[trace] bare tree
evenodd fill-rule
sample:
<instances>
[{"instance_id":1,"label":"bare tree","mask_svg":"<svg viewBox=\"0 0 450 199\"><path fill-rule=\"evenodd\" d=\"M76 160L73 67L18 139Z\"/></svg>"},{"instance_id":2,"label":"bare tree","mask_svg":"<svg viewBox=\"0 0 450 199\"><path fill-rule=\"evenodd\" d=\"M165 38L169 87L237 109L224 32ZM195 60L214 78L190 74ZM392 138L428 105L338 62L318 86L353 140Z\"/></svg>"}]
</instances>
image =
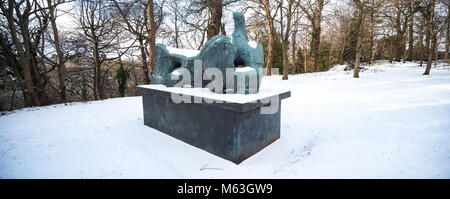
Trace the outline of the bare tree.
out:
<instances>
[{"instance_id":1,"label":"bare tree","mask_svg":"<svg viewBox=\"0 0 450 199\"><path fill-rule=\"evenodd\" d=\"M179 22L178 7L178 3L172 0L170 5L173 11L173 15L174 19L173 21L174 25L174 40L175 46L176 48L180 48L180 34L178 22Z\"/></svg>"},{"instance_id":2,"label":"bare tree","mask_svg":"<svg viewBox=\"0 0 450 199\"><path fill-rule=\"evenodd\" d=\"M276 4L268 0L249 0L245 2L247 7L251 9L255 12L264 17L266 21L266 26L268 31L267 36L268 34L268 37L267 56L265 60L266 71L267 75L271 75L271 70L273 65L274 55L274 46L276 30L275 29L274 21L281 4L273 5Z\"/></svg>"},{"instance_id":3,"label":"bare tree","mask_svg":"<svg viewBox=\"0 0 450 199\"><path fill-rule=\"evenodd\" d=\"M111 6L107 4L107 2L99 0L88 0L90 1L78 0L79 12L79 28L83 31L83 35L90 44L92 48L92 56L94 64L94 76L93 91L95 100L102 99L104 98L103 87L103 74L102 65L105 61L113 59L106 56L115 51L114 43L113 43L115 36L113 33L114 28L114 24L113 20Z\"/></svg>"},{"instance_id":4,"label":"bare tree","mask_svg":"<svg viewBox=\"0 0 450 199\"><path fill-rule=\"evenodd\" d=\"M25 106L45 105L50 103L50 99L47 92L47 87L53 87L47 74L52 71L57 66L49 64L50 59L45 52L46 45L45 38L50 19L49 10L49 6L43 2L35 0L27 0L19 1L9 0L1 2L0 6L1 28L2 26L1 43L2 51L6 59L8 64L13 70L15 75L19 80L24 98ZM56 6L63 2L59 1L50 6L51 9L55 9Z\"/></svg>"},{"instance_id":5,"label":"bare tree","mask_svg":"<svg viewBox=\"0 0 450 199\"><path fill-rule=\"evenodd\" d=\"M153 73L156 47L156 28L157 28L155 19L154 8L153 0L148 0L147 7L147 11L148 23L147 27L148 37L147 37L149 56L149 61L148 59L149 66L150 78Z\"/></svg>"},{"instance_id":6,"label":"bare tree","mask_svg":"<svg viewBox=\"0 0 450 199\"><path fill-rule=\"evenodd\" d=\"M303 64L304 72L307 73L308 71L308 42L309 42L307 38L308 38L306 35L305 37L302 44L303 52Z\"/></svg>"},{"instance_id":7,"label":"bare tree","mask_svg":"<svg viewBox=\"0 0 450 199\"><path fill-rule=\"evenodd\" d=\"M401 61L405 54L406 50L406 41L407 41L405 36L408 28L408 23L409 13L407 12L407 8L409 4L408 2L400 0L392 0L392 4L394 9L392 15L390 16L391 18L392 24L396 34L395 35L393 43L393 47L395 48L394 54L395 52L395 60L397 61Z\"/></svg>"},{"instance_id":8,"label":"bare tree","mask_svg":"<svg viewBox=\"0 0 450 199\"><path fill-rule=\"evenodd\" d=\"M446 37L445 54L445 61L446 63L450 63L449 61L450 45L450 2L447 1L446 3L447 5L447 20L446 27L447 25L446 32Z\"/></svg>"},{"instance_id":9,"label":"bare tree","mask_svg":"<svg viewBox=\"0 0 450 199\"><path fill-rule=\"evenodd\" d=\"M353 77L355 78L359 78L359 72L361 53L362 31L364 27L364 21L367 9L366 7L367 1L368 0L354 0L355 5L357 9L358 14L357 15L357 23L356 21L357 28L356 26L357 31L357 35L356 54L354 70L354 74Z\"/></svg>"},{"instance_id":10,"label":"bare tree","mask_svg":"<svg viewBox=\"0 0 450 199\"><path fill-rule=\"evenodd\" d=\"M155 2L152 3L153 23L149 21L149 17L148 17L151 13L147 11L149 8L149 2L135 1L122 1L112 0L120 15L125 25L125 29L129 32L134 35L138 42L141 56L143 77L145 85L150 83L150 78L149 71L153 71L153 61L154 57L149 56L151 60L148 60L147 55L153 50L150 44L152 41L155 46L156 36L156 32L162 24L163 20L163 10L162 12L163 3L160 5L156 5L156 16L155 13L155 8L154 6ZM151 28L148 27L154 23L155 27ZM150 31L154 29L154 32ZM148 45L148 50L146 49Z\"/></svg>"},{"instance_id":11,"label":"bare tree","mask_svg":"<svg viewBox=\"0 0 450 199\"><path fill-rule=\"evenodd\" d=\"M142 68L144 83L147 84L150 84L149 69L151 66L147 59L147 52L145 43L147 36L146 37L147 25L147 16L145 11L147 6L141 2L124 2L121 4L116 0L112 0L123 20L126 25L126 30L135 36L138 41L140 51L141 55Z\"/></svg>"},{"instance_id":12,"label":"bare tree","mask_svg":"<svg viewBox=\"0 0 450 199\"><path fill-rule=\"evenodd\" d=\"M356 54L354 70L354 78L359 78L359 68L360 64L361 48L361 37L363 27L364 17L364 12L365 0L354 0L355 3L358 10L357 27L357 37Z\"/></svg>"},{"instance_id":13,"label":"bare tree","mask_svg":"<svg viewBox=\"0 0 450 199\"><path fill-rule=\"evenodd\" d=\"M65 78L66 68L65 64L66 60L64 56L64 54L61 48L61 46L58 28L56 22L56 7L54 6L64 2L64 0L57 0L55 3L54 0L47 0L47 4L49 8L49 17L51 24L53 32L54 44L57 58L58 78L59 82L60 98L62 102L66 102L66 93Z\"/></svg>"},{"instance_id":14,"label":"bare tree","mask_svg":"<svg viewBox=\"0 0 450 199\"><path fill-rule=\"evenodd\" d=\"M378 17L377 17L380 7L384 5L385 1L386 0L370 0L369 4L370 6L368 12L367 10L369 17L369 39L368 54L368 58L367 60L369 65L372 63L375 51L374 53L373 49L376 41L375 28L378 22L377 21Z\"/></svg>"},{"instance_id":15,"label":"bare tree","mask_svg":"<svg viewBox=\"0 0 450 199\"><path fill-rule=\"evenodd\" d=\"M23 70L23 74L24 80L23 85L23 89L25 101L25 105L28 106L39 105L40 101L37 96L34 86L32 78L31 69L32 67L30 62L31 52L31 47L32 43L28 27L29 20L32 13L31 12L35 13L38 11L34 10L32 12L32 7L31 2L27 1L28 2L17 3L13 0L9 0L7 4L3 2L0 6L3 16L6 18L9 30L10 30L9 34L13 42L18 55L18 63L17 67L24 67L22 68L17 68ZM21 11L20 7L24 4L25 9ZM6 41L6 34L2 40Z\"/></svg>"},{"instance_id":16,"label":"bare tree","mask_svg":"<svg viewBox=\"0 0 450 199\"><path fill-rule=\"evenodd\" d=\"M359 78L359 71L361 55L362 35L365 28L365 19L368 13L370 17L369 21L370 23L369 30L369 51L368 55L369 59L368 60L370 65L372 57L372 48L374 44L374 29L375 21L374 17L375 13L374 13L376 9L382 5L384 1L380 0L381 1L369 0L354 0L355 7L357 8L356 25L357 35L356 52L355 61L354 74L353 78Z\"/></svg>"},{"instance_id":17,"label":"bare tree","mask_svg":"<svg viewBox=\"0 0 450 199\"><path fill-rule=\"evenodd\" d=\"M310 60L311 58L311 68L313 72L316 72L317 70L318 65L319 61L319 54L320 40L321 32L322 12L324 7L328 2L329 1L321 0L307 0L305 1L301 1L300 5L299 5L302 10L306 15L312 26L311 39L310 45L311 55Z\"/></svg>"},{"instance_id":18,"label":"bare tree","mask_svg":"<svg viewBox=\"0 0 450 199\"><path fill-rule=\"evenodd\" d=\"M435 6L436 10L434 15L433 24L433 29L434 33L432 39L433 50L433 54L435 61L435 65L437 65L439 57L439 51L438 46L440 46L442 40L445 36L444 37L447 27L447 26L449 15L447 11L449 2L448 1L440 0L441 1L437 1Z\"/></svg>"},{"instance_id":19,"label":"bare tree","mask_svg":"<svg viewBox=\"0 0 450 199\"><path fill-rule=\"evenodd\" d=\"M419 16L419 26L418 30L419 34L418 37L419 41L418 42L418 51L420 62L419 66L423 66L424 55L423 50L424 52L424 47L423 43L424 39L424 35L426 31L427 30L424 30L426 26L426 21L424 17L423 16Z\"/></svg>"},{"instance_id":20,"label":"bare tree","mask_svg":"<svg viewBox=\"0 0 450 199\"><path fill-rule=\"evenodd\" d=\"M297 53L296 48L297 50L297 40L296 38L298 33L299 27L299 21L300 15L299 17L299 12L295 12L294 18L296 19L294 22L292 36L292 41L291 64L291 73L294 74L297 72L296 67Z\"/></svg>"},{"instance_id":21,"label":"bare tree","mask_svg":"<svg viewBox=\"0 0 450 199\"><path fill-rule=\"evenodd\" d=\"M433 29L434 22L435 6L435 0L430 0L430 1L425 3L425 4L422 8L422 13L427 20L427 31L426 46L428 57L428 59L426 69L423 75L429 75L430 73L433 57L433 52L435 48L434 44L430 49L430 42L434 43L433 41L429 41L433 38L435 38L434 35L436 34Z\"/></svg>"},{"instance_id":22,"label":"bare tree","mask_svg":"<svg viewBox=\"0 0 450 199\"><path fill-rule=\"evenodd\" d=\"M408 34L409 32L408 39L408 56L407 60L410 61L415 60L414 51L414 19L415 19L414 15L415 13L414 8L414 4L412 1L408 3Z\"/></svg>"},{"instance_id":23,"label":"bare tree","mask_svg":"<svg viewBox=\"0 0 450 199\"><path fill-rule=\"evenodd\" d=\"M200 50L207 38L207 30L209 22L209 12L206 6L200 7L196 7L203 4L194 4L194 2L181 2L173 0L173 4L177 4L177 6L171 6L172 13L176 12L177 20L181 23L176 23L179 28L178 33L178 46L194 49ZM162 33L166 32L166 34L173 34L172 27L167 27Z\"/></svg>"},{"instance_id":24,"label":"bare tree","mask_svg":"<svg viewBox=\"0 0 450 199\"><path fill-rule=\"evenodd\" d=\"M291 0L287 0L287 7L283 7L283 0L281 0L279 4L281 8L280 11L280 21L282 38L282 42L283 50L282 48L283 60L283 75L282 79L284 80L288 80L289 57L288 53L289 47L289 39L292 33L292 21L294 16L297 11L298 5L299 5L299 1ZM286 24L283 24L283 19L286 18ZM298 18L294 20L298 20Z\"/></svg>"},{"instance_id":25,"label":"bare tree","mask_svg":"<svg viewBox=\"0 0 450 199\"><path fill-rule=\"evenodd\" d=\"M349 4L345 4L345 7L337 7L334 12L333 19L334 17L337 21L337 26L336 24L337 32L337 39L339 40L339 44L340 48L338 51L338 55L339 61L340 64L344 64L344 55L346 47L349 45L349 35L351 27L351 22L352 18L351 14L352 10Z\"/></svg>"}]
</instances>

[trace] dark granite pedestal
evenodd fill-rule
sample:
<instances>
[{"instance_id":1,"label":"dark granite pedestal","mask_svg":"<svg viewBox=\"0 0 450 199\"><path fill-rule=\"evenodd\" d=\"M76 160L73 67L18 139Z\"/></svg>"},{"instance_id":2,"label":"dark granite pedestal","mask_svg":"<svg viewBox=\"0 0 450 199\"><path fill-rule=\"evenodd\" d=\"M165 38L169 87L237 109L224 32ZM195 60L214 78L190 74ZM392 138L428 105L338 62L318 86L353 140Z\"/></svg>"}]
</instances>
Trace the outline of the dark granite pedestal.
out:
<instances>
[{"instance_id":1,"label":"dark granite pedestal","mask_svg":"<svg viewBox=\"0 0 450 199\"><path fill-rule=\"evenodd\" d=\"M159 85L147 85L136 87L143 97L144 119L144 124L189 144L226 159L238 164L280 138L280 122L281 100L290 97L290 91L282 92L265 92L264 94L248 95L236 95L230 94L224 95L212 94L209 92L198 92L202 88L169 88ZM266 101L262 100L267 98L278 99L278 103L272 103L279 109L273 114L261 114L261 107L272 105ZM191 99L191 103L174 103L171 97L171 93L183 94ZM194 97L203 98L202 103L194 103ZM219 99L223 102L206 103L207 100L217 100Z\"/></svg>"}]
</instances>

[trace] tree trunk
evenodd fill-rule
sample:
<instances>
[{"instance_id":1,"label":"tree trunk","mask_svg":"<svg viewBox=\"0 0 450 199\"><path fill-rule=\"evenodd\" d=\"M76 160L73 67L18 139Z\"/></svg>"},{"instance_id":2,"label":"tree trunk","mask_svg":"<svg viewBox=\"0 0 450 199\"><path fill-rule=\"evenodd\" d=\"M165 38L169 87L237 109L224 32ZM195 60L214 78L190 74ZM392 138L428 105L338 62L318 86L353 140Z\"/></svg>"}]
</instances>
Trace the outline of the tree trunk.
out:
<instances>
[{"instance_id":1,"label":"tree trunk","mask_svg":"<svg viewBox=\"0 0 450 199\"><path fill-rule=\"evenodd\" d=\"M7 17L8 24L13 42L18 54L20 64L23 68L24 83L25 87L23 90L24 99L25 103L25 106L32 106L39 105L39 101L35 92L31 73L31 69L29 60L25 53L17 34L16 28L14 24L13 17L13 7L14 1L10 0L9 3L9 7ZM24 16L25 20L29 20L27 16L23 15Z\"/></svg>"},{"instance_id":2,"label":"tree trunk","mask_svg":"<svg viewBox=\"0 0 450 199\"><path fill-rule=\"evenodd\" d=\"M176 48L179 48L179 37L178 20L178 4L177 2L173 3L175 4L173 10L174 8L174 22L175 36L174 41L175 39L175 44Z\"/></svg>"},{"instance_id":3,"label":"tree trunk","mask_svg":"<svg viewBox=\"0 0 450 199\"><path fill-rule=\"evenodd\" d=\"M402 27L404 28L402 29L401 15L402 17L402 9L396 6L396 14L394 26L396 34L394 38L395 44L395 61L399 62L401 61L404 54L404 33L405 29L403 29L407 26ZM398 6L399 2L400 1L396 1L395 2ZM405 18L405 22L406 24L406 20Z\"/></svg>"},{"instance_id":4,"label":"tree trunk","mask_svg":"<svg viewBox=\"0 0 450 199\"><path fill-rule=\"evenodd\" d=\"M38 57L38 52L39 46L44 39L44 34L47 28L49 20L46 14L42 16L42 23L40 23L38 27L32 30L33 34L30 33L29 24L29 20L21 27L23 35L26 52L29 54L27 56L30 60L32 77L35 89L36 94L39 100L39 105L49 105L49 98L46 92L46 86L49 80L45 73L40 71ZM44 43L41 44L44 45Z\"/></svg>"},{"instance_id":5,"label":"tree trunk","mask_svg":"<svg viewBox=\"0 0 450 199\"><path fill-rule=\"evenodd\" d=\"M41 105L40 98L40 94L37 88L41 88L41 85L36 85L39 84L39 79L38 74L39 76L39 71L36 66L36 60L33 56L32 49L32 43L31 41L29 29L28 30L29 24L27 20L26 22L22 22L21 26L21 30L23 38L23 44L25 52L25 59L27 59L29 64L29 69L31 73L31 80L33 85L33 89L35 93L38 103L35 105Z\"/></svg>"},{"instance_id":6,"label":"tree trunk","mask_svg":"<svg viewBox=\"0 0 450 199\"><path fill-rule=\"evenodd\" d=\"M339 62L341 65L344 64L344 58L345 48L347 40L347 30L345 30L345 32L343 36L343 39L341 49L340 56L339 60L340 58Z\"/></svg>"},{"instance_id":7,"label":"tree trunk","mask_svg":"<svg viewBox=\"0 0 450 199\"><path fill-rule=\"evenodd\" d=\"M287 50L288 46L287 45L283 45L282 51L283 57L283 75L282 80L288 80L288 53L287 55L288 48Z\"/></svg>"},{"instance_id":8,"label":"tree trunk","mask_svg":"<svg viewBox=\"0 0 450 199\"><path fill-rule=\"evenodd\" d=\"M407 37L403 37L402 46L403 44L403 63L406 63L407 56L406 45L407 47L407 42L408 42L406 38Z\"/></svg>"},{"instance_id":9,"label":"tree trunk","mask_svg":"<svg viewBox=\"0 0 450 199\"><path fill-rule=\"evenodd\" d=\"M316 16L314 20L313 26L312 28L311 47L311 68L312 72L317 72L318 61L319 57L320 37L321 32L320 21L321 21L320 16Z\"/></svg>"},{"instance_id":10,"label":"tree trunk","mask_svg":"<svg viewBox=\"0 0 450 199\"><path fill-rule=\"evenodd\" d=\"M296 40L297 31L297 27L296 25L295 30L292 35L292 55L291 60L292 58L291 62L292 68L292 74L296 74L297 70L296 69Z\"/></svg>"},{"instance_id":11,"label":"tree trunk","mask_svg":"<svg viewBox=\"0 0 450 199\"><path fill-rule=\"evenodd\" d=\"M393 55L394 57L393 52L394 54L393 45L393 38L390 38L390 45L389 49L390 47L389 59L389 63L391 63L392 65L393 61Z\"/></svg>"},{"instance_id":12,"label":"tree trunk","mask_svg":"<svg viewBox=\"0 0 450 199\"><path fill-rule=\"evenodd\" d=\"M221 25L222 11L223 6L222 4L222 0L208 0L208 6L210 13L210 17L207 29L207 38L208 40L212 38L214 36L220 34Z\"/></svg>"},{"instance_id":13,"label":"tree trunk","mask_svg":"<svg viewBox=\"0 0 450 199\"><path fill-rule=\"evenodd\" d=\"M371 65L372 63L373 55L374 37L374 26L375 20L374 1L372 0L372 3L370 13L370 17L369 38L369 50L368 64Z\"/></svg>"},{"instance_id":14,"label":"tree trunk","mask_svg":"<svg viewBox=\"0 0 450 199\"><path fill-rule=\"evenodd\" d=\"M296 74L297 72L297 66L296 68L297 62L297 50L296 52L297 46L297 41L296 37L297 37L299 23L298 20L295 20L294 28L292 36L292 46L291 67L292 71L291 72L292 74ZM294 18L298 18L298 12L295 12Z\"/></svg>"},{"instance_id":15,"label":"tree trunk","mask_svg":"<svg viewBox=\"0 0 450 199\"><path fill-rule=\"evenodd\" d=\"M65 103L66 101L66 97L65 76L66 68L65 63L64 56L60 46L59 35L58 29L56 24L56 20L55 13L53 5L52 0L47 0L47 1L49 8L49 12L50 20L53 32L55 47L57 58L58 77L59 83L60 96L61 102Z\"/></svg>"},{"instance_id":16,"label":"tree trunk","mask_svg":"<svg viewBox=\"0 0 450 199\"><path fill-rule=\"evenodd\" d=\"M447 24L446 39L446 43L445 50L446 48L445 55L445 61L443 62L447 63L450 63L449 58L450 48L449 50L450 46L450 14L448 14L447 17ZM447 13L450 13L450 3L448 3L448 9Z\"/></svg>"},{"instance_id":17,"label":"tree trunk","mask_svg":"<svg viewBox=\"0 0 450 199\"><path fill-rule=\"evenodd\" d=\"M266 68L266 72L269 77L271 74L271 70L273 65L274 53L274 43L275 31L273 19L271 16L270 9L270 4L269 0L264 0L263 3L267 24L266 24L269 31L268 36L268 44L266 63L265 62Z\"/></svg>"},{"instance_id":18,"label":"tree trunk","mask_svg":"<svg viewBox=\"0 0 450 199\"><path fill-rule=\"evenodd\" d=\"M150 75L150 82L151 80L151 75L153 74L154 66L155 55L156 41L156 24L154 15L154 11L153 0L149 0L147 5L148 25L149 31L148 29L148 34L147 43L148 41L149 54L148 67Z\"/></svg>"},{"instance_id":19,"label":"tree trunk","mask_svg":"<svg viewBox=\"0 0 450 199\"><path fill-rule=\"evenodd\" d=\"M428 26L429 21L425 22L427 23L426 27L425 46L425 57L427 60L427 64L428 66L428 61L432 59L430 59L428 57L428 55L431 54L430 48L431 46L431 34L430 30L429 25Z\"/></svg>"},{"instance_id":20,"label":"tree trunk","mask_svg":"<svg viewBox=\"0 0 450 199\"><path fill-rule=\"evenodd\" d=\"M26 92L26 87L23 75L23 67L21 66L17 56L12 52L14 52L12 48L13 47L8 44L9 43L7 37L6 39L6 35L1 35L0 33L0 46L4 51L4 55L8 65L11 67L14 73L21 90L23 94L24 100L25 103L29 100L26 98L30 98L30 96L25 94ZM13 100L10 107L8 110L12 110L14 108L13 104L14 106ZM14 99L14 95L12 95L12 100Z\"/></svg>"},{"instance_id":21,"label":"tree trunk","mask_svg":"<svg viewBox=\"0 0 450 199\"><path fill-rule=\"evenodd\" d=\"M283 43L283 75L282 79L284 80L288 80L288 73L289 63L288 59L289 41L289 37L291 29L292 15L293 15L292 8L294 2L291 0L289 1L288 2L288 10L286 15L287 21L284 34ZM281 12L282 9L280 9L280 14ZM281 15L282 17L280 18L283 18L282 14ZM283 33L283 29L282 27L282 31Z\"/></svg>"},{"instance_id":22,"label":"tree trunk","mask_svg":"<svg viewBox=\"0 0 450 199\"><path fill-rule=\"evenodd\" d=\"M93 38L94 43L93 47L94 65L94 90L93 88L94 94L94 99L97 100L102 99L103 97L100 90L101 90L100 78L101 76L101 64L99 55L98 42L95 36ZM96 33L91 33L94 34Z\"/></svg>"},{"instance_id":23,"label":"tree trunk","mask_svg":"<svg viewBox=\"0 0 450 199\"><path fill-rule=\"evenodd\" d=\"M435 67L437 64L438 58L439 54L438 56L437 41L438 43L437 38L437 34L438 34L436 31L433 35L432 40L432 44L433 54L435 62Z\"/></svg>"},{"instance_id":24,"label":"tree trunk","mask_svg":"<svg viewBox=\"0 0 450 199\"><path fill-rule=\"evenodd\" d=\"M139 46L141 54L142 64L142 71L143 79L145 84L150 84L150 81L148 69L147 57L145 49L145 47L144 43L143 38L139 37L138 42L139 42Z\"/></svg>"},{"instance_id":25,"label":"tree trunk","mask_svg":"<svg viewBox=\"0 0 450 199\"><path fill-rule=\"evenodd\" d=\"M428 21L428 25L427 30L428 28L427 37L427 42L428 60L427 64L426 69L423 75L429 75L430 73L433 57L433 53L434 49L430 49L430 39L433 38L434 33L433 29L434 19L434 14L435 0L431 0L430 3L430 11Z\"/></svg>"},{"instance_id":26,"label":"tree trunk","mask_svg":"<svg viewBox=\"0 0 450 199\"><path fill-rule=\"evenodd\" d=\"M411 2L408 6L409 20L409 29L408 27L409 34L408 38L409 40L408 59L406 60L411 61L415 60L414 51L414 17L414 13L412 9L413 4Z\"/></svg>"},{"instance_id":27,"label":"tree trunk","mask_svg":"<svg viewBox=\"0 0 450 199\"><path fill-rule=\"evenodd\" d=\"M304 54L304 73L307 73L308 71L308 63L307 56L308 52L307 49L307 45L305 44L303 48Z\"/></svg>"},{"instance_id":28,"label":"tree trunk","mask_svg":"<svg viewBox=\"0 0 450 199\"><path fill-rule=\"evenodd\" d=\"M364 18L364 2L360 2L360 5L358 5L359 9L358 24L357 30L358 29L357 37L356 54L354 70L354 78L359 78L359 71L361 52L361 46L362 34Z\"/></svg>"},{"instance_id":29,"label":"tree trunk","mask_svg":"<svg viewBox=\"0 0 450 199\"><path fill-rule=\"evenodd\" d=\"M272 24L273 25L269 25L269 31L268 46L268 50L266 62L267 74L268 75L270 76L271 74L271 70L273 65L274 53L274 31L273 22L267 22Z\"/></svg>"},{"instance_id":30,"label":"tree trunk","mask_svg":"<svg viewBox=\"0 0 450 199\"><path fill-rule=\"evenodd\" d=\"M317 68L319 63L319 50L320 46L321 26L322 12L324 4L324 0L316 0L315 3L315 7L311 9L311 5L306 8L302 6L300 6L304 13L306 13L308 19L312 26L310 49L310 50L311 58L310 56L311 62L311 68L312 72L317 72Z\"/></svg>"},{"instance_id":31,"label":"tree trunk","mask_svg":"<svg viewBox=\"0 0 450 199\"><path fill-rule=\"evenodd\" d=\"M420 64L421 68L423 65L423 61L424 55L423 57L424 51L423 40L424 32L423 30L425 25L424 25L425 23L423 17L422 17L420 21L419 39L419 46L420 60Z\"/></svg>"}]
</instances>

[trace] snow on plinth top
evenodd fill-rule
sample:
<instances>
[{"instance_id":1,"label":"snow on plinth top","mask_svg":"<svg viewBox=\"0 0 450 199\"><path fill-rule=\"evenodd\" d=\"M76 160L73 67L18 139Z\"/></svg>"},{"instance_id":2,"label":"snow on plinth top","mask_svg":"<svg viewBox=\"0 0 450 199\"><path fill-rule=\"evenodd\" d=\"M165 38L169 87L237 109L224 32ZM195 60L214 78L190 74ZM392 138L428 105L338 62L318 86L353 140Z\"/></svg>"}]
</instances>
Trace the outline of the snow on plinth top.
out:
<instances>
[{"instance_id":1,"label":"snow on plinth top","mask_svg":"<svg viewBox=\"0 0 450 199\"><path fill-rule=\"evenodd\" d=\"M249 67L240 67L239 69L239 67L235 69L237 73L244 73L248 72L257 71L253 68Z\"/></svg>"},{"instance_id":2,"label":"snow on plinth top","mask_svg":"<svg viewBox=\"0 0 450 199\"><path fill-rule=\"evenodd\" d=\"M258 47L258 43L255 41L250 41L249 40L248 45L254 49L256 49Z\"/></svg>"},{"instance_id":3,"label":"snow on plinth top","mask_svg":"<svg viewBox=\"0 0 450 199\"><path fill-rule=\"evenodd\" d=\"M167 47L168 52L172 54L176 54L181 55L188 57L192 57L197 56L200 52L199 50L185 49L181 49L169 47Z\"/></svg>"},{"instance_id":4,"label":"snow on plinth top","mask_svg":"<svg viewBox=\"0 0 450 199\"><path fill-rule=\"evenodd\" d=\"M174 87L168 87L164 85L141 85L137 87L148 89L152 89L166 92L179 94L197 97L227 102L228 103L232 103L243 104L255 102L259 100L279 95L283 94L291 91L283 89L275 89L261 88L257 94L219 94L211 91L207 88L190 88L184 87L186 88Z\"/></svg>"}]
</instances>

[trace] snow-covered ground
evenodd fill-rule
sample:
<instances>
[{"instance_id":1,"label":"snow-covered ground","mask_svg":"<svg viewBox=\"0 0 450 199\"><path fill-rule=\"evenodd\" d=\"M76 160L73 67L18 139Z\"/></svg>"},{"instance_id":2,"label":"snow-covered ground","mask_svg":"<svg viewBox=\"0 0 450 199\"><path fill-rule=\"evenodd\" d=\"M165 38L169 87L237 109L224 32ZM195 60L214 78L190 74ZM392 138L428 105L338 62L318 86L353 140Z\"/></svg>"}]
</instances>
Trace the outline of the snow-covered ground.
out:
<instances>
[{"instance_id":1,"label":"snow-covered ground","mask_svg":"<svg viewBox=\"0 0 450 199\"><path fill-rule=\"evenodd\" d=\"M450 67L433 68L430 76L422 76L424 69L412 63L402 64L385 64L372 67L360 74L361 79L352 79L352 72L344 72L340 66L328 72L290 76L288 81L282 81L280 76L264 77L262 88L280 87L292 89L292 97L282 101L281 138L260 152L238 165L191 146L143 125L142 101L140 97L119 98L93 102L23 109L0 117L0 178L450 178Z\"/></svg>"}]
</instances>

